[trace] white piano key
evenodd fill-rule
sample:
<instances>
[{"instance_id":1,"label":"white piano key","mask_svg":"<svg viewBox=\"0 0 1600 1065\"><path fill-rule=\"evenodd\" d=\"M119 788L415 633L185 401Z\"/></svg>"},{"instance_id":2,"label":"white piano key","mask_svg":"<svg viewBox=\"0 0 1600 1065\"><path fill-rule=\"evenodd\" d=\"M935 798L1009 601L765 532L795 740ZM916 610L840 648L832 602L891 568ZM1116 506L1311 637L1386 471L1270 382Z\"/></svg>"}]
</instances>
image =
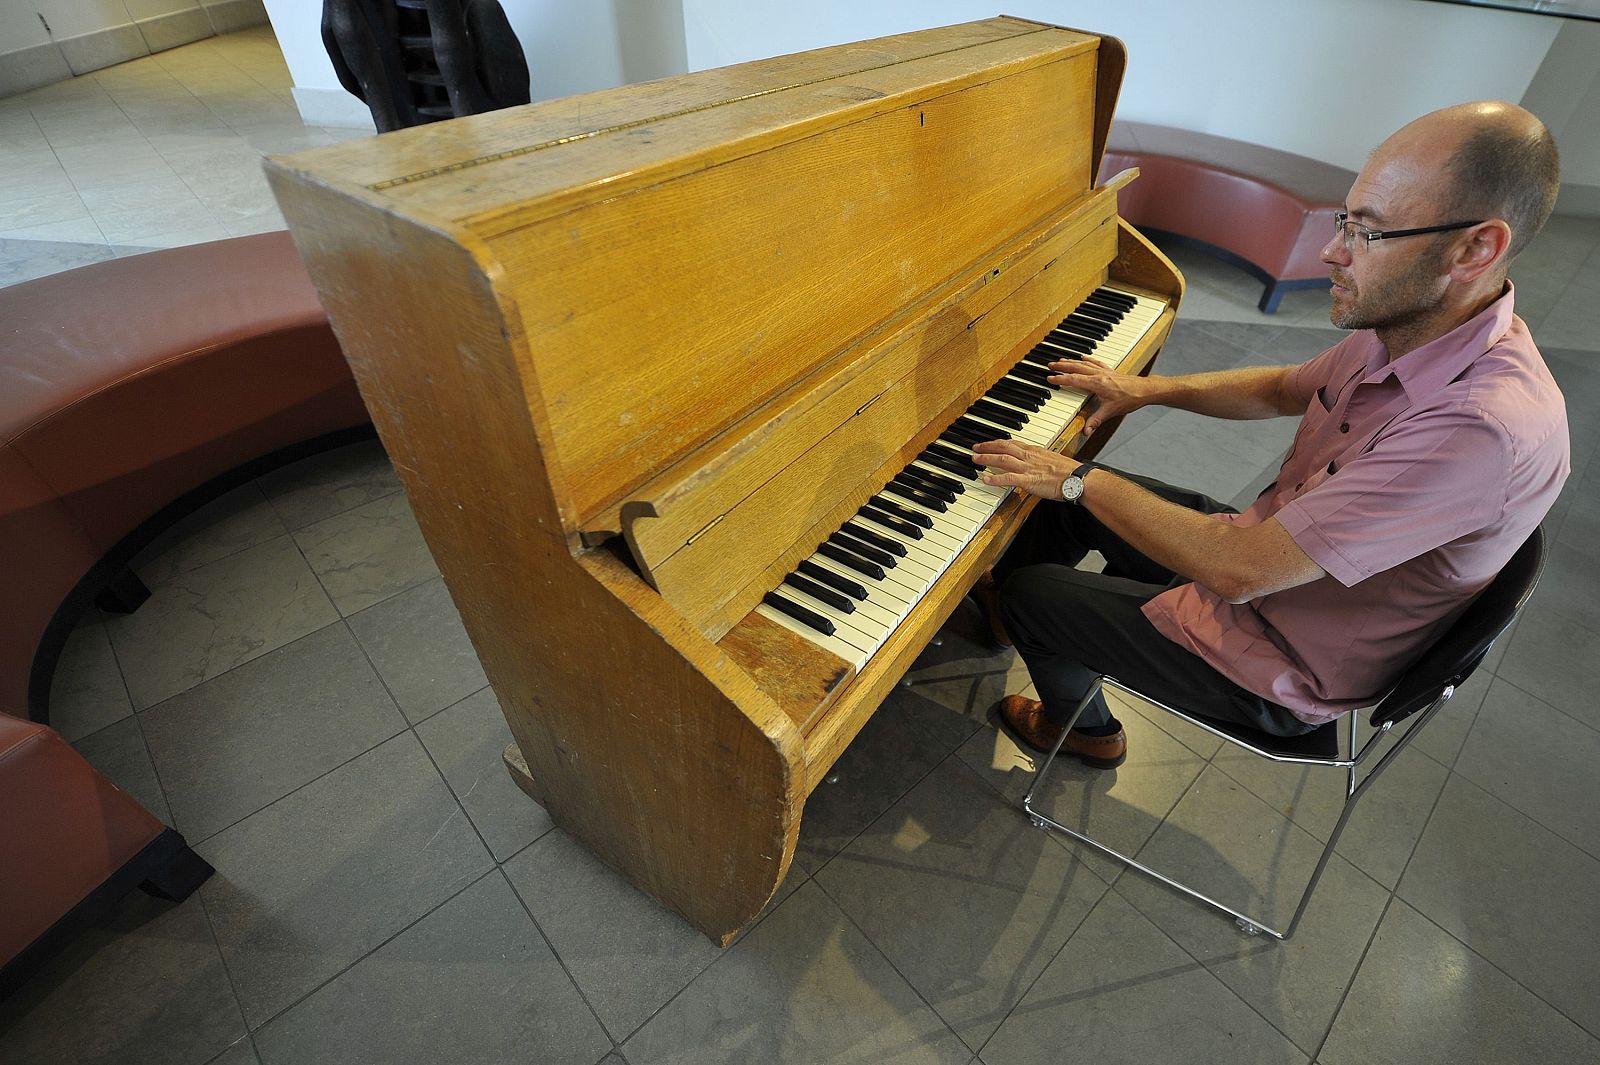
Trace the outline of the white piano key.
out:
<instances>
[{"instance_id":1,"label":"white piano key","mask_svg":"<svg viewBox=\"0 0 1600 1065\"><path fill-rule=\"evenodd\" d=\"M871 652L862 650L833 636L815 630L795 620L762 602L756 606L755 612L851 664L859 671L870 658Z\"/></svg>"},{"instance_id":2,"label":"white piano key","mask_svg":"<svg viewBox=\"0 0 1600 1065\"><path fill-rule=\"evenodd\" d=\"M783 586L779 591L834 622L839 634L834 637L825 636L763 604L757 608L760 613L861 668L897 625L913 611L927 589L945 571L1013 490L962 477L918 458L907 465L907 469L960 485L957 500L942 511L890 493L891 502L907 510L926 515L934 525L919 537L908 536L859 514L851 519L879 536L905 546L906 552L880 581L817 553L810 561L866 588L869 598L848 615L791 587ZM1012 372L1004 377L1034 388L1047 387L1050 394L1038 410L1018 405L991 393L982 398L1027 419L1021 430L1014 430L973 412L965 415L979 425L994 431L994 439L1016 439L1052 447L1065 429L1082 411L1090 397L1078 389L1056 389ZM1134 302L1089 353L1073 352L1063 354L1116 369L1165 311L1165 302L1104 285L1104 290L1131 297ZM940 443L970 456L972 449L944 440Z\"/></svg>"}]
</instances>

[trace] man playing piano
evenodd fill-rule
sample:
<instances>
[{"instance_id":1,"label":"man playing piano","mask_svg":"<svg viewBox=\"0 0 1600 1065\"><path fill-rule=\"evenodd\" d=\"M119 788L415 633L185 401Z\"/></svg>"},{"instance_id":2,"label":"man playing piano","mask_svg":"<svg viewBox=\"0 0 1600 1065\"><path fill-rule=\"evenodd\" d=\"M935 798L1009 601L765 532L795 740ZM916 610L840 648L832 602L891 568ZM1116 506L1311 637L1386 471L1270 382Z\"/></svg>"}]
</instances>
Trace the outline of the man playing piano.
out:
<instances>
[{"instance_id":1,"label":"man playing piano","mask_svg":"<svg viewBox=\"0 0 1600 1065\"><path fill-rule=\"evenodd\" d=\"M1017 486L1043 498L995 570L986 598L997 633L1009 634L1028 665L1042 702L1011 694L1000 705L1007 726L1031 747L1048 750L1095 675L1106 672L1162 701L1280 735L1301 734L1351 709L1369 706L1497 573L1550 509L1569 470L1565 403L1515 307L1506 267L1540 229L1552 209L1558 185L1557 149L1541 121L1515 105L1487 101L1439 110L1403 127L1379 147L1357 177L1323 256L1330 268L1333 324L1353 333L1302 366L1241 369L1181 377L1130 377L1079 360L1056 363L1052 384L1089 391L1097 400L1085 429L1154 403L1233 420L1298 414L1301 425L1275 480L1242 515L1196 493L1089 464L1014 440L980 444L975 450L991 484ZM1086 709L1062 750L1096 768L1113 768L1126 758L1126 737L1100 697ZM1091 549L1106 557L1104 574L1071 568Z\"/></svg>"}]
</instances>

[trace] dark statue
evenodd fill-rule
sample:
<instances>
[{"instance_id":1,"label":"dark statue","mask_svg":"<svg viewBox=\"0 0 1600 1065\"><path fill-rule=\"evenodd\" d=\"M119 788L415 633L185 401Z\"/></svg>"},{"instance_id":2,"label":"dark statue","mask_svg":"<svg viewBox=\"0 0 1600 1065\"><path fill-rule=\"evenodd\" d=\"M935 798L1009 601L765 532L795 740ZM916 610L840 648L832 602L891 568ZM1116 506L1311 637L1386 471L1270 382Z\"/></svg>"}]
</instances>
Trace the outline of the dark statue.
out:
<instances>
[{"instance_id":1,"label":"dark statue","mask_svg":"<svg viewBox=\"0 0 1600 1065\"><path fill-rule=\"evenodd\" d=\"M484 112L530 102L529 73L523 50L497 0L324 0L321 33L341 85L368 105L379 133L442 119Z\"/></svg>"}]
</instances>

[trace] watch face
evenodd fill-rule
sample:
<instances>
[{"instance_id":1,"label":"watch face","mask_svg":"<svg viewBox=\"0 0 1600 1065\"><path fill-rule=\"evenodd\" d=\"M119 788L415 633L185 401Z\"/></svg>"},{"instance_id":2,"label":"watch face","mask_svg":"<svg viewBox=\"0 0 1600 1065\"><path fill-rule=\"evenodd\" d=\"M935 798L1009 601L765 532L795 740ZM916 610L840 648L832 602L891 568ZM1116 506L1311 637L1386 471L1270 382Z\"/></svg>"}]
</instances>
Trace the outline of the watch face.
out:
<instances>
[{"instance_id":1,"label":"watch face","mask_svg":"<svg viewBox=\"0 0 1600 1065\"><path fill-rule=\"evenodd\" d=\"M1062 485L1062 491L1063 499L1068 502L1074 502L1081 496L1084 485L1083 480L1079 477L1075 475L1066 478Z\"/></svg>"}]
</instances>

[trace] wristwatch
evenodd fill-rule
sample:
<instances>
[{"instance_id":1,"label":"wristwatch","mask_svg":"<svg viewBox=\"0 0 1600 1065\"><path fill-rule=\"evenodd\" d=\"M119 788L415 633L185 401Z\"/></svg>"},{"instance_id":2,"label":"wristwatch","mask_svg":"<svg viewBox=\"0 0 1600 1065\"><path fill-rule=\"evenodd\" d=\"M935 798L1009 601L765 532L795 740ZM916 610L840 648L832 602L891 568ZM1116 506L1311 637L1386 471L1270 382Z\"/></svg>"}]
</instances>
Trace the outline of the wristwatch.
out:
<instances>
[{"instance_id":1,"label":"wristwatch","mask_svg":"<svg viewBox=\"0 0 1600 1065\"><path fill-rule=\"evenodd\" d=\"M1084 488L1084 479L1092 469L1098 468L1091 462L1085 462L1076 469L1063 482L1061 488L1063 500L1072 504L1078 503L1081 498Z\"/></svg>"}]
</instances>

